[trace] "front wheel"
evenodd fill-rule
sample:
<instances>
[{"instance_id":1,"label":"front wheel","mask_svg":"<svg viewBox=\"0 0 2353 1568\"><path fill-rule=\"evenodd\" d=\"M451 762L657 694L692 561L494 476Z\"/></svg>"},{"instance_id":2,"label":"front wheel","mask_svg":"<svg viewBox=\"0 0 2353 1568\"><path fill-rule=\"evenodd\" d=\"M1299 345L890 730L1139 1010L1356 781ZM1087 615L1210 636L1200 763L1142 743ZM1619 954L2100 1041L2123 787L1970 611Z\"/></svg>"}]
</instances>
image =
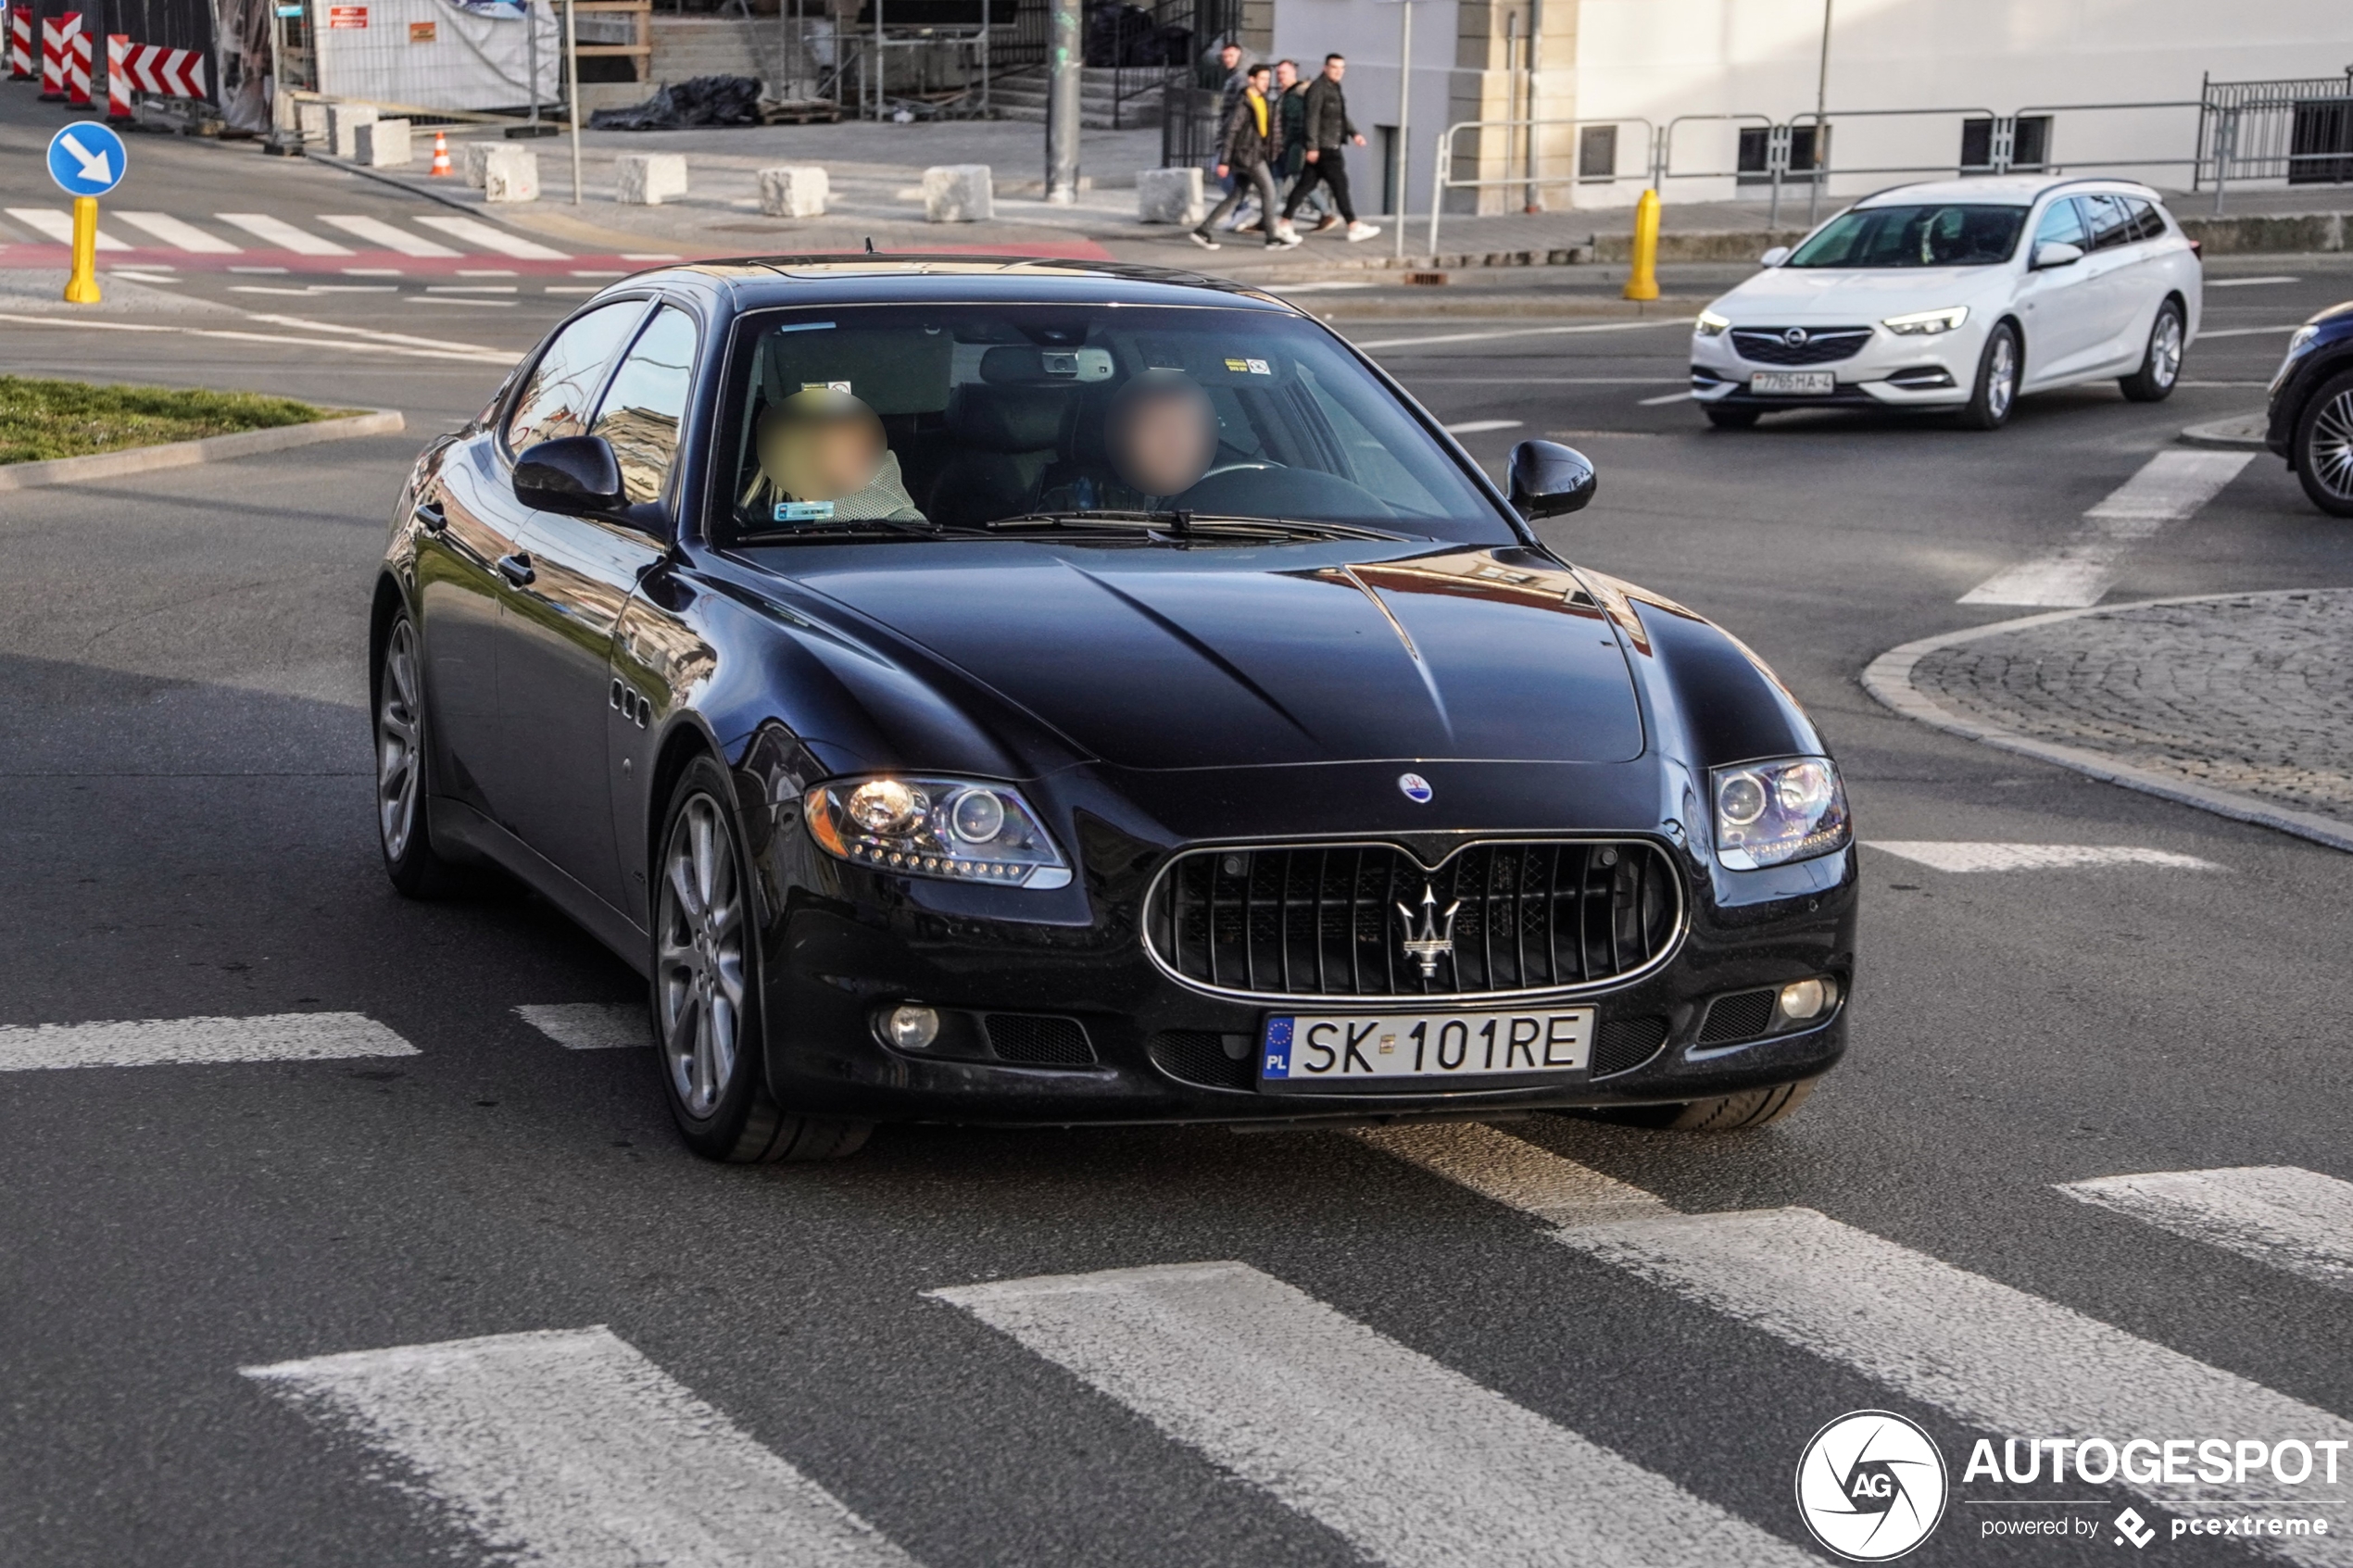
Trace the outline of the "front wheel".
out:
<instances>
[{"instance_id":1,"label":"front wheel","mask_svg":"<svg viewBox=\"0 0 2353 1568\"><path fill-rule=\"evenodd\" d=\"M375 673L376 809L380 847L389 880L401 895L416 899L446 896L460 887L463 875L436 854L431 843L426 771L426 712L418 641L412 621L405 610L396 616L388 631Z\"/></svg>"},{"instance_id":2,"label":"front wheel","mask_svg":"<svg viewBox=\"0 0 2353 1568\"><path fill-rule=\"evenodd\" d=\"M1681 1132L1718 1133L1746 1130L1774 1124L1793 1115L1811 1094L1816 1080L1806 1080L1738 1092L1725 1097L1679 1104L1605 1109L1584 1113L1594 1119L1627 1125Z\"/></svg>"},{"instance_id":3,"label":"front wheel","mask_svg":"<svg viewBox=\"0 0 2353 1568\"><path fill-rule=\"evenodd\" d=\"M2307 495L2322 512L2340 517L2353 517L2353 371L2343 372L2327 382L2308 400L2295 425L2291 449L2295 467Z\"/></svg>"},{"instance_id":4,"label":"front wheel","mask_svg":"<svg viewBox=\"0 0 2353 1568\"><path fill-rule=\"evenodd\" d=\"M686 1144L708 1159L742 1163L826 1159L851 1155L863 1145L871 1124L788 1113L771 1097L764 1070L761 962L752 881L729 778L718 763L705 756L689 765L673 793L661 839L653 939L652 1003L666 1096Z\"/></svg>"},{"instance_id":5,"label":"front wheel","mask_svg":"<svg viewBox=\"0 0 2353 1568\"><path fill-rule=\"evenodd\" d=\"M2120 389L2130 401L2152 403L2169 397L2177 382L2183 355L2185 330L2182 307L2170 297L2160 305L2150 332L2142 364L2133 374L2119 379Z\"/></svg>"},{"instance_id":6,"label":"front wheel","mask_svg":"<svg viewBox=\"0 0 2353 1568\"><path fill-rule=\"evenodd\" d=\"M1970 399L1957 420L1962 428L1982 431L1999 429L2008 420L2015 402L2020 365L2020 341L2016 329L2007 321L1995 325L1982 353Z\"/></svg>"}]
</instances>

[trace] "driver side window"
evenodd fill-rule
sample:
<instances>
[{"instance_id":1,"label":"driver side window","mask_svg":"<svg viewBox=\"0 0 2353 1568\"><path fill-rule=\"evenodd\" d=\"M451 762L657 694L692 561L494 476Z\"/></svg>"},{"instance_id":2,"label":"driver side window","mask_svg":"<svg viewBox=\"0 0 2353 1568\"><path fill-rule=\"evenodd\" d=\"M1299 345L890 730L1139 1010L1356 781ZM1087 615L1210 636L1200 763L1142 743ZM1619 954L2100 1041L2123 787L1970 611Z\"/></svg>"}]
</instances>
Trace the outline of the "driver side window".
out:
<instances>
[{"instance_id":1,"label":"driver side window","mask_svg":"<svg viewBox=\"0 0 2353 1568\"><path fill-rule=\"evenodd\" d=\"M514 405L506 433L509 450L516 455L539 442L585 432L590 407L607 366L646 310L644 300L627 300L602 307L573 321L559 333L533 370Z\"/></svg>"},{"instance_id":2,"label":"driver side window","mask_svg":"<svg viewBox=\"0 0 2353 1568\"><path fill-rule=\"evenodd\" d=\"M2069 197L2060 197L2051 203L2045 212L2035 231L2034 243L2038 246L2045 244L2066 244L2088 250L2084 228L2075 202Z\"/></svg>"}]
</instances>

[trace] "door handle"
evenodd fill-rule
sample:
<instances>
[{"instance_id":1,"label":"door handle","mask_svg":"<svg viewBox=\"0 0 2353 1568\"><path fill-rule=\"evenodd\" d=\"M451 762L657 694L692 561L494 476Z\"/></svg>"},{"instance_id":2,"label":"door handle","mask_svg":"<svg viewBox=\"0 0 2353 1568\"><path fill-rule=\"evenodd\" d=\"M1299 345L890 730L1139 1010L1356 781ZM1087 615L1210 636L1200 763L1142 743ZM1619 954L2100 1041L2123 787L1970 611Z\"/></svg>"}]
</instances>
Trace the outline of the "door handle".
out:
<instances>
[{"instance_id":1,"label":"door handle","mask_svg":"<svg viewBox=\"0 0 2353 1568\"><path fill-rule=\"evenodd\" d=\"M429 531L437 533L447 526L447 519L443 507L439 502L428 499L421 499L412 508L412 518Z\"/></svg>"},{"instance_id":2,"label":"door handle","mask_svg":"<svg viewBox=\"0 0 2353 1568\"><path fill-rule=\"evenodd\" d=\"M498 570L511 586L521 588L529 584L535 580L535 573L528 554L524 552L518 552L499 558L496 563Z\"/></svg>"}]
</instances>

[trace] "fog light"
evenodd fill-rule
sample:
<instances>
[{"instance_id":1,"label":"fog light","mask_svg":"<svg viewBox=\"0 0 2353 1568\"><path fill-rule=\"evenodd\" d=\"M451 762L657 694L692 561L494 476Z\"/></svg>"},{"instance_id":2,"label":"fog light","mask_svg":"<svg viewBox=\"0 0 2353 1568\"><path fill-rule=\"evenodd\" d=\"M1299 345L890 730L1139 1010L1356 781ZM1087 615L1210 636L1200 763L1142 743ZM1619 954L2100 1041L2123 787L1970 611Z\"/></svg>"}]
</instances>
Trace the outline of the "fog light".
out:
<instances>
[{"instance_id":1,"label":"fog light","mask_svg":"<svg viewBox=\"0 0 2353 1568\"><path fill-rule=\"evenodd\" d=\"M1835 1001L1837 993L1835 982L1821 978L1813 978L1788 985L1781 988L1779 997L1779 1009L1783 1018L1793 1022L1801 1022L1813 1019L1827 1011Z\"/></svg>"},{"instance_id":2,"label":"fog light","mask_svg":"<svg viewBox=\"0 0 2353 1568\"><path fill-rule=\"evenodd\" d=\"M928 1047L938 1037L940 1018L936 1010L922 1006L900 1006L891 1010L885 1017L883 1033L890 1044L901 1049L919 1050Z\"/></svg>"}]
</instances>

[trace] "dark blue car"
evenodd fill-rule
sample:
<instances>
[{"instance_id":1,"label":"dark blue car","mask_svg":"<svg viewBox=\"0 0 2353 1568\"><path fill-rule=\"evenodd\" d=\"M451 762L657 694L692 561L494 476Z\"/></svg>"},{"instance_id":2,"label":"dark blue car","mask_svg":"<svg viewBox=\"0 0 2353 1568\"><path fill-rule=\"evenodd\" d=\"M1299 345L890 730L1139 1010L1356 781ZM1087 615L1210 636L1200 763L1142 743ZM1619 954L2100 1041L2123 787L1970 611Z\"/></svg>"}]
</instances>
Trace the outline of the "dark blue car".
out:
<instances>
[{"instance_id":1,"label":"dark blue car","mask_svg":"<svg viewBox=\"0 0 2353 1568\"><path fill-rule=\"evenodd\" d=\"M2353 518L2353 301L2315 315L2292 336L2284 361L2270 385L2267 446L2287 459L2312 502L2325 513Z\"/></svg>"}]
</instances>

